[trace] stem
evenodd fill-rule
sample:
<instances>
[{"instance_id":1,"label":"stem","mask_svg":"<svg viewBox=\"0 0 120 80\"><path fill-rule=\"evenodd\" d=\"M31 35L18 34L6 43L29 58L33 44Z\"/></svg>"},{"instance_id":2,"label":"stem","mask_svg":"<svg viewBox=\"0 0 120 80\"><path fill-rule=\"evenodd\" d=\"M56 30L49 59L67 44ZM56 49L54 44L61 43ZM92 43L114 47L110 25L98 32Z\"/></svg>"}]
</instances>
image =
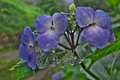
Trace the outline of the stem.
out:
<instances>
[{"instance_id":1,"label":"stem","mask_svg":"<svg viewBox=\"0 0 120 80\"><path fill-rule=\"evenodd\" d=\"M90 69L86 68L85 64L82 62L81 65L84 70L91 76L96 80L100 80L97 76L90 71ZM79 57L75 51L74 54L74 55L78 57L79 59Z\"/></svg>"},{"instance_id":2,"label":"stem","mask_svg":"<svg viewBox=\"0 0 120 80\"><path fill-rule=\"evenodd\" d=\"M90 71L90 69L87 69L83 62L82 61L81 65L86 72L96 80L100 80L97 76Z\"/></svg>"},{"instance_id":3,"label":"stem","mask_svg":"<svg viewBox=\"0 0 120 80\"><path fill-rule=\"evenodd\" d=\"M81 30L79 30L79 31L76 43L75 48L76 48L78 44L79 46L78 41L79 43L80 34L83 30L85 28L81 28ZM79 29L80 29L80 28L79 27Z\"/></svg>"},{"instance_id":4,"label":"stem","mask_svg":"<svg viewBox=\"0 0 120 80\"><path fill-rule=\"evenodd\" d=\"M84 70L91 76L96 80L100 80L97 76L90 71L90 69L86 68L86 67L82 61L81 65ZM74 55L78 57L79 59L79 57L75 51L74 54Z\"/></svg>"},{"instance_id":5,"label":"stem","mask_svg":"<svg viewBox=\"0 0 120 80\"><path fill-rule=\"evenodd\" d=\"M71 49L65 46L64 45L59 43L60 46L66 49L71 50Z\"/></svg>"},{"instance_id":6,"label":"stem","mask_svg":"<svg viewBox=\"0 0 120 80\"><path fill-rule=\"evenodd\" d=\"M74 50L74 33L72 33L70 34L72 43L72 47L71 48L73 52Z\"/></svg>"},{"instance_id":7,"label":"stem","mask_svg":"<svg viewBox=\"0 0 120 80\"><path fill-rule=\"evenodd\" d=\"M66 30L68 34L70 34L69 30L68 29Z\"/></svg>"},{"instance_id":8,"label":"stem","mask_svg":"<svg viewBox=\"0 0 120 80\"><path fill-rule=\"evenodd\" d=\"M80 36L81 29L80 31L79 29L79 31L76 43L75 48L77 47Z\"/></svg>"},{"instance_id":9,"label":"stem","mask_svg":"<svg viewBox=\"0 0 120 80\"><path fill-rule=\"evenodd\" d=\"M76 26L73 32L73 33L77 30L78 26Z\"/></svg>"},{"instance_id":10,"label":"stem","mask_svg":"<svg viewBox=\"0 0 120 80\"><path fill-rule=\"evenodd\" d=\"M64 32L64 35L67 41L72 48L72 45L70 41L70 40Z\"/></svg>"}]
</instances>

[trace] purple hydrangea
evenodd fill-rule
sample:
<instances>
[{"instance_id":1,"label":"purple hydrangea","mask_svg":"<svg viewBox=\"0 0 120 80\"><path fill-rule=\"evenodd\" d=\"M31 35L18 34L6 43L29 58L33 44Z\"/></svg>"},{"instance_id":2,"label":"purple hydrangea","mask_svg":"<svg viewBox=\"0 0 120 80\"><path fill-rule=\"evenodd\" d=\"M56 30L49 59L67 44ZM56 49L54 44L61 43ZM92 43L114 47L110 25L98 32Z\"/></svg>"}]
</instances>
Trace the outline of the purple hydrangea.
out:
<instances>
[{"instance_id":1,"label":"purple hydrangea","mask_svg":"<svg viewBox=\"0 0 120 80\"><path fill-rule=\"evenodd\" d=\"M64 33L68 24L67 17L62 13L54 13L53 16L47 15L47 14L40 16L37 18L36 18L35 22L35 26L38 32L39 32L38 35L37 39L38 43L38 44L41 48L43 51L47 51L57 46L60 41L59 38L60 35Z\"/></svg>"},{"instance_id":2,"label":"purple hydrangea","mask_svg":"<svg viewBox=\"0 0 120 80\"><path fill-rule=\"evenodd\" d=\"M32 32L30 28L31 27L25 27L24 29L24 33L21 37L21 43L19 49L20 47L19 56L24 60L26 60L30 68L32 68L34 71L36 67L36 52L34 46L36 42L36 41Z\"/></svg>"},{"instance_id":3,"label":"purple hydrangea","mask_svg":"<svg viewBox=\"0 0 120 80\"><path fill-rule=\"evenodd\" d=\"M104 47L105 47L109 40L115 41L115 37L113 31L112 33L112 29L110 23L110 19L109 15L105 12L101 10L96 10L95 12L92 8L88 7L77 7L76 10L76 18L77 22L80 27L85 28L82 32L82 35L86 40L87 41L92 45L93 45L100 49Z\"/></svg>"}]
</instances>

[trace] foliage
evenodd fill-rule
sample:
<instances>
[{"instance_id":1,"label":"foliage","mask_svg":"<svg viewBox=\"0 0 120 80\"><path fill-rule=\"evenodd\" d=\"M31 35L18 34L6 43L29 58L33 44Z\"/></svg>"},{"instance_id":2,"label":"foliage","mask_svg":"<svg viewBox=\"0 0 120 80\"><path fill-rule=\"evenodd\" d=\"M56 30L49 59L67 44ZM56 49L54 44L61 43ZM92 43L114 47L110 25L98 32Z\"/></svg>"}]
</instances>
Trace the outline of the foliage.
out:
<instances>
[{"instance_id":1,"label":"foliage","mask_svg":"<svg viewBox=\"0 0 120 80\"><path fill-rule=\"evenodd\" d=\"M11 66L10 70L15 70L13 69L18 68L19 69L19 73L17 79L18 80L23 77L26 76L28 76L39 71L39 70L43 69L48 66L51 62L53 54L52 56L52 52L46 52L48 53L44 52L38 52L37 54L38 58L37 56L37 61L36 62L38 63L36 63L38 66L36 70L33 70L28 66L26 61L22 60L20 61L12 67ZM46 55L47 53L47 57Z\"/></svg>"},{"instance_id":2,"label":"foliage","mask_svg":"<svg viewBox=\"0 0 120 80\"><path fill-rule=\"evenodd\" d=\"M55 12L60 12L64 10L62 7L64 5L59 4L62 2L59 0L42 0L44 1L38 0L38 6L42 8L40 9L43 9L46 13L47 14L53 14ZM44 4L44 5L43 6L43 4Z\"/></svg>"},{"instance_id":3,"label":"foliage","mask_svg":"<svg viewBox=\"0 0 120 80\"><path fill-rule=\"evenodd\" d=\"M19 73L17 79L18 80L22 77L31 75L32 74L36 72L34 71L32 71L31 68L28 67L26 61L21 60L21 61L17 63L17 64L10 68L10 70L12 70L18 67L19 67Z\"/></svg>"},{"instance_id":4,"label":"foliage","mask_svg":"<svg viewBox=\"0 0 120 80\"><path fill-rule=\"evenodd\" d=\"M115 7L118 7L120 3L120 1L118 0L106 0L109 4Z\"/></svg>"},{"instance_id":5,"label":"foliage","mask_svg":"<svg viewBox=\"0 0 120 80\"><path fill-rule=\"evenodd\" d=\"M64 10L63 5L61 0L33 0L35 1L31 0L21 0L28 4L37 6L41 8L46 14L53 14L55 12L60 12Z\"/></svg>"},{"instance_id":6,"label":"foliage","mask_svg":"<svg viewBox=\"0 0 120 80\"><path fill-rule=\"evenodd\" d=\"M105 80L119 80L120 78L119 74L120 76L120 51L119 51L117 52L116 52L107 56L102 58L94 64L93 64L91 68L93 72L94 73L100 78L98 79ZM102 74L103 72L104 74L105 75Z\"/></svg>"},{"instance_id":7,"label":"foliage","mask_svg":"<svg viewBox=\"0 0 120 80\"><path fill-rule=\"evenodd\" d=\"M120 39L117 40L117 41L108 46L103 49L97 51L96 53L86 57L89 58L91 59L91 66L93 64L100 59L108 55L118 51L120 50Z\"/></svg>"},{"instance_id":8,"label":"foliage","mask_svg":"<svg viewBox=\"0 0 120 80\"><path fill-rule=\"evenodd\" d=\"M24 28L22 27L28 26L29 23L29 26L33 27L34 22L33 24L35 18L40 15L43 14L43 11L39 8L29 5L28 5L24 3L19 0L11 0L13 1L7 0L1 0L0 3L0 8L1 6L0 13L0 26L1 24L0 29L1 27L0 31L3 31L1 32L6 31L7 33L7 31L11 33L12 34L16 34L14 33L22 32L20 31Z\"/></svg>"},{"instance_id":9,"label":"foliage","mask_svg":"<svg viewBox=\"0 0 120 80\"><path fill-rule=\"evenodd\" d=\"M17 48L19 43L19 39L22 32L22 30L25 26L29 26L28 25L32 27L32 29L34 29L33 27L34 23L34 19L40 15L44 13L44 11L37 7L23 3L21 0L0 0L0 35L1 33L0 37L1 41L0 39L0 51L2 51L6 49L8 50L10 49ZM13 43L14 41L14 45Z\"/></svg>"}]
</instances>

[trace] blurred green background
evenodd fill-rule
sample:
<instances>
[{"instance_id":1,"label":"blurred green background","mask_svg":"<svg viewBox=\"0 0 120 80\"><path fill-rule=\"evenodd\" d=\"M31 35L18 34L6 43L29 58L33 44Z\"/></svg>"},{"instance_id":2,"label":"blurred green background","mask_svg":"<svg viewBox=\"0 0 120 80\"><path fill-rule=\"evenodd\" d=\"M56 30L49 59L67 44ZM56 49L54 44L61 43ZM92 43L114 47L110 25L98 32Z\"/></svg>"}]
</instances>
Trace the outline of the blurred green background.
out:
<instances>
[{"instance_id":1,"label":"blurred green background","mask_svg":"<svg viewBox=\"0 0 120 80\"><path fill-rule=\"evenodd\" d=\"M118 0L0 0L0 57L1 55L0 60L0 80L16 80L17 74L18 74L18 70L16 69L12 71L9 71L9 68L13 65L20 60L20 58L16 56L17 57L11 57L14 55L9 56L8 54L12 54L14 52L18 51L19 46L20 42L20 37L25 26L29 26L33 29L31 30L35 30L34 25L34 20L39 16L45 14L51 14L51 15L55 12L69 12L68 9L68 5L72 3L73 1L76 5L77 6L88 6L94 8L95 10L100 9L101 9L109 13L111 17L112 25L112 26L114 29L114 30L116 37L120 37L120 35L118 35L120 32L120 1ZM68 74L74 74L74 70L79 68L77 67L76 67L72 70L67 67L66 69L69 69ZM52 77L50 76L54 71L53 69L50 69L51 72L52 73L47 76ZM34 80L32 79L28 79L28 77L20 80ZM59 69L55 69L55 73L56 72L60 70ZM46 79L42 79L43 80L50 80L50 78ZM3 56L5 55L6 57ZM43 77L44 78L44 74Z\"/></svg>"}]
</instances>

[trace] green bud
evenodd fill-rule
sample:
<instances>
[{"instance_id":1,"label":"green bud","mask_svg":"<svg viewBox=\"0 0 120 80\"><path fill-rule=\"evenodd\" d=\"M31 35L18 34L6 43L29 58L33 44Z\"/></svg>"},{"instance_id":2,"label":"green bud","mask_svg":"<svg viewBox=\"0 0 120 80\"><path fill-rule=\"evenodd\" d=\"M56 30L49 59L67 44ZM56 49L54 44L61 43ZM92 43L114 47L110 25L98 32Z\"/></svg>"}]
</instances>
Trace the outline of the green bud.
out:
<instances>
[{"instance_id":1,"label":"green bud","mask_svg":"<svg viewBox=\"0 0 120 80\"><path fill-rule=\"evenodd\" d=\"M70 12L71 11L74 11L76 8L75 4L73 2L69 7Z\"/></svg>"}]
</instances>

